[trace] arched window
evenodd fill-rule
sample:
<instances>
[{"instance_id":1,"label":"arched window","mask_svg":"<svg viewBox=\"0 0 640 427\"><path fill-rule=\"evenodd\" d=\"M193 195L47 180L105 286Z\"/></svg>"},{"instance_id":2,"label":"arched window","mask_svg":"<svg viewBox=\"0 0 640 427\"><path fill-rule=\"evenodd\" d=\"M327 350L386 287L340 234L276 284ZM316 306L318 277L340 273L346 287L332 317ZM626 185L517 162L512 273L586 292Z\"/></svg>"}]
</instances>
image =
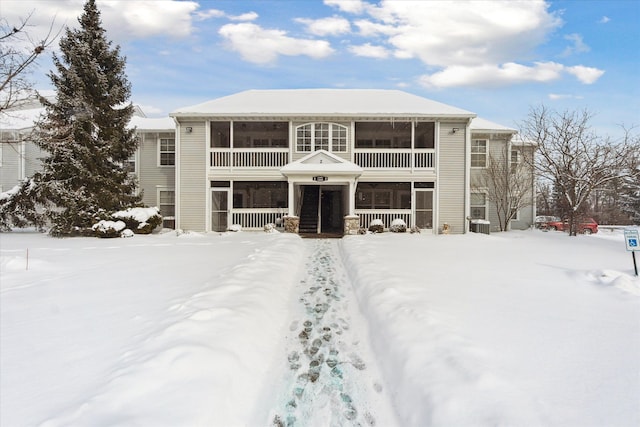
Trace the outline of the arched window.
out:
<instances>
[{"instance_id":1,"label":"arched window","mask_svg":"<svg viewBox=\"0 0 640 427\"><path fill-rule=\"evenodd\" d=\"M342 125L331 123L310 123L296 127L296 152L310 152L318 150L324 150L334 152L347 152L347 127Z\"/></svg>"}]
</instances>

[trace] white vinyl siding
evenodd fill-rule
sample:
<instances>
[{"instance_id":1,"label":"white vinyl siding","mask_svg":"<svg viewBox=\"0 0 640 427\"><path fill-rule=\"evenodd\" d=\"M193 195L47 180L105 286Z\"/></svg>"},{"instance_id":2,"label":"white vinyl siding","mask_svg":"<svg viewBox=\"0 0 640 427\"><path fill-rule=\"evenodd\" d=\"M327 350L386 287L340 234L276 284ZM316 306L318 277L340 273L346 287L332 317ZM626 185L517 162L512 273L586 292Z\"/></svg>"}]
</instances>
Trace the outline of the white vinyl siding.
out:
<instances>
[{"instance_id":1,"label":"white vinyl siding","mask_svg":"<svg viewBox=\"0 0 640 427\"><path fill-rule=\"evenodd\" d=\"M175 168L166 166L159 167L157 163L158 144L161 138L173 138L173 133L144 132L139 130L138 132L140 142L137 155L136 174L138 176L139 188L143 195L143 203L149 206L156 206L159 204L157 190L160 187L174 187L175 173Z\"/></svg>"},{"instance_id":2,"label":"white vinyl siding","mask_svg":"<svg viewBox=\"0 0 640 427\"><path fill-rule=\"evenodd\" d=\"M180 166L180 174L179 178L180 188L179 204L176 208L179 214L178 218L180 222L175 227L186 230L205 231L206 225L206 213L207 187L206 170L207 148L204 122L186 122L181 125L181 130L179 150ZM186 132L185 127L191 127L191 132Z\"/></svg>"},{"instance_id":3,"label":"white vinyl siding","mask_svg":"<svg viewBox=\"0 0 640 427\"><path fill-rule=\"evenodd\" d=\"M465 225L465 193L469 190L465 188L465 125L460 123L441 123L439 137L439 180L437 184L438 188L438 206L439 214L437 227L442 228L443 224L448 224L452 233L463 233ZM451 132L454 127L460 129L455 133Z\"/></svg>"}]
</instances>

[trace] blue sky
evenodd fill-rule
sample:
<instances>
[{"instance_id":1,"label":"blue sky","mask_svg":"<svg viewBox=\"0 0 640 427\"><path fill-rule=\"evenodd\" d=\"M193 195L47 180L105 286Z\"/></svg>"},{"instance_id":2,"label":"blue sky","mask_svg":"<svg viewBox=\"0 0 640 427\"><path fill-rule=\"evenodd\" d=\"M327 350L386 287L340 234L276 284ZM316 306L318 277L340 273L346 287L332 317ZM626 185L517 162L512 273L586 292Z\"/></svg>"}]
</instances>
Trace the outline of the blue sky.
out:
<instances>
[{"instance_id":1,"label":"blue sky","mask_svg":"<svg viewBox=\"0 0 640 427\"><path fill-rule=\"evenodd\" d=\"M526 116L531 107L542 105L559 110L589 109L595 115L592 122L599 132L616 137L622 134L619 125L640 125L640 2L636 0L578 1L451 1L271 0L253 1L235 0L179 1L97 0L108 37L120 46L127 59L127 73L133 89L132 101L142 106L149 117L163 116L178 108L249 89L310 88L365 88L398 89L469 110L484 118L515 128ZM32 12L30 32L36 38L48 29L54 15L57 25L77 25L77 18L82 11L83 0L2 0L0 15L10 23ZM46 74L52 67L49 57L43 58L31 76L40 90L52 88Z\"/></svg>"}]
</instances>

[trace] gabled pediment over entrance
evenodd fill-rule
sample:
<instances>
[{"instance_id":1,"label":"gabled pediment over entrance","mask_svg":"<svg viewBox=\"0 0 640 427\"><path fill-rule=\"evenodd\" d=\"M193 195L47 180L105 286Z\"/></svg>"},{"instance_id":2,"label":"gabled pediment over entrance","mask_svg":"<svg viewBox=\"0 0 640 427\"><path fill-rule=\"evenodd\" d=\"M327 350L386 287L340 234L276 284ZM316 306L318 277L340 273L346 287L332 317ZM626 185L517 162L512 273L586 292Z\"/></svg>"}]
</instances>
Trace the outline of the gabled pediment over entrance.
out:
<instances>
[{"instance_id":1,"label":"gabled pediment over entrance","mask_svg":"<svg viewBox=\"0 0 640 427\"><path fill-rule=\"evenodd\" d=\"M280 169L281 173L286 176L294 175L319 174L326 174L324 175L336 174L356 177L362 174L363 169L359 166L334 154L324 150L317 150L296 161L289 164Z\"/></svg>"}]
</instances>

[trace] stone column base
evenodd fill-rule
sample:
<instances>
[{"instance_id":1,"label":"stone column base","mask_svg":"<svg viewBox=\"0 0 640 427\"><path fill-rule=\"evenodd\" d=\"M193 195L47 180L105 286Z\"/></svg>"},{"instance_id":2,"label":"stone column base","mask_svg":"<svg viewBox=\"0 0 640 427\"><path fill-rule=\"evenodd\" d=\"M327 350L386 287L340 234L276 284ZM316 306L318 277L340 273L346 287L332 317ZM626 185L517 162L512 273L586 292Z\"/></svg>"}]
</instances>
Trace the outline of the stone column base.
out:
<instances>
[{"instance_id":1,"label":"stone column base","mask_svg":"<svg viewBox=\"0 0 640 427\"><path fill-rule=\"evenodd\" d=\"M296 216L285 216L284 219L284 231L288 233L299 233L299 226L300 218Z\"/></svg>"},{"instance_id":2,"label":"stone column base","mask_svg":"<svg viewBox=\"0 0 640 427\"><path fill-rule=\"evenodd\" d=\"M360 220L359 216L344 216L344 235L358 235L360 228Z\"/></svg>"}]
</instances>

